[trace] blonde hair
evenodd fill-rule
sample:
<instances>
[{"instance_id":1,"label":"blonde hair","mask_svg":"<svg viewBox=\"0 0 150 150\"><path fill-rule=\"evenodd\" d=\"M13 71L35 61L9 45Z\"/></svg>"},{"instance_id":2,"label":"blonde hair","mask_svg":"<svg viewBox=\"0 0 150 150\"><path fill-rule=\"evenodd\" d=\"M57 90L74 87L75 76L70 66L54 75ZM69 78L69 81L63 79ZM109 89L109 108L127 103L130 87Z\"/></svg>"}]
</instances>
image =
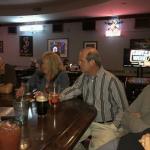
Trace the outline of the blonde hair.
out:
<instances>
[{"instance_id":1,"label":"blonde hair","mask_svg":"<svg viewBox=\"0 0 150 150\"><path fill-rule=\"evenodd\" d=\"M47 59L48 61L49 69L50 75L51 73L51 78L54 78L59 72L64 70L64 67L60 57L55 53L51 52L46 52L42 55L42 59Z\"/></svg>"}]
</instances>

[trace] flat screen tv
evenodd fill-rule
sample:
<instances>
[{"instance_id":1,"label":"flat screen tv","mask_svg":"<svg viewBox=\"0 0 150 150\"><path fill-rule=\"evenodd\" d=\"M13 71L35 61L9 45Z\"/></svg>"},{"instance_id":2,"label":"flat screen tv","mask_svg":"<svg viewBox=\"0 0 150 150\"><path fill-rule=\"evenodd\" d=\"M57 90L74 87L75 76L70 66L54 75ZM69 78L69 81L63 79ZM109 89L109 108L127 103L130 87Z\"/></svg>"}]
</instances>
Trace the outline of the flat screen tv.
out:
<instances>
[{"instance_id":1,"label":"flat screen tv","mask_svg":"<svg viewBox=\"0 0 150 150\"><path fill-rule=\"evenodd\" d=\"M146 49L124 49L124 58L123 65L126 67L150 67L150 50Z\"/></svg>"}]
</instances>

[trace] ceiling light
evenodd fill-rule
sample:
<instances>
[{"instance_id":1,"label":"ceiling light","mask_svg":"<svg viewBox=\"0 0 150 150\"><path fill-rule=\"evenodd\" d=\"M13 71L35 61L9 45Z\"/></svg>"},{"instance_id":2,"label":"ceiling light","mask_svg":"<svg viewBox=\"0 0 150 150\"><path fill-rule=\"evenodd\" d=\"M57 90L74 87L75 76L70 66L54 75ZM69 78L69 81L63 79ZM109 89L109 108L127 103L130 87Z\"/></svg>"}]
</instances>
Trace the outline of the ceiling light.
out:
<instances>
[{"instance_id":1,"label":"ceiling light","mask_svg":"<svg viewBox=\"0 0 150 150\"><path fill-rule=\"evenodd\" d=\"M45 18L39 15L33 15L29 16L20 16L18 17L17 15L13 21L14 22L33 22L44 21L45 19Z\"/></svg>"},{"instance_id":2,"label":"ceiling light","mask_svg":"<svg viewBox=\"0 0 150 150\"><path fill-rule=\"evenodd\" d=\"M112 19L107 22L105 22L107 25L105 34L107 37L111 36L109 37L116 36L120 36L121 34L121 24L122 22L117 18L113 18L115 19Z\"/></svg>"},{"instance_id":3,"label":"ceiling light","mask_svg":"<svg viewBox=\"0 0 150 150\"><path fill-rule=\"evenodd\" d=\"M25 26L20 26L20 28L19 28L21 32L38 32L43 30L43 25L23 25Z\"/></svg>"}]
</instances>

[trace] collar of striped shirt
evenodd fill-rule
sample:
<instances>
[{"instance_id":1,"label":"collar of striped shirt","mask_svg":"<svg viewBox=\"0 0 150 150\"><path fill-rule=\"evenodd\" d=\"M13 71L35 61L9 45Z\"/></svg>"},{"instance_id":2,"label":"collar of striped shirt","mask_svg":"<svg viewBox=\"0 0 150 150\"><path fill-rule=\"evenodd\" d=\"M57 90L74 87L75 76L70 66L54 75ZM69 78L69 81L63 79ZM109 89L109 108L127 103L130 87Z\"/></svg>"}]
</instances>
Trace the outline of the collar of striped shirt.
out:
<instances>
[{"instance_id":1,"label":"collar of striped shirt","mask_svg":"<svg viewBox=\"0 0 150 150\"><path fill-rule=\"evenodd\" d=\"M95 76L87 75L89 74L83 74L86 76L92 79L95 79L93 78L98 77L102 75L105 71L105 70L102 65L99 70L97 72Z\"/></svg>"}]
</instances>

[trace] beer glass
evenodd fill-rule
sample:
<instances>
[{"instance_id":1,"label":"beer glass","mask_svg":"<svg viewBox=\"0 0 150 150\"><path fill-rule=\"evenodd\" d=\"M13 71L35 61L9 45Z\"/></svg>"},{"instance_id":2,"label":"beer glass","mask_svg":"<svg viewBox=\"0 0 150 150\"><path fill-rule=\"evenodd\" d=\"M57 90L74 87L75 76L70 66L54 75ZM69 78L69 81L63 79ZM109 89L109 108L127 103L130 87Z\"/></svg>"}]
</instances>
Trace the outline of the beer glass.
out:
<instances>
[{"instance_id":1,"label":"beer glass","mask_svg":"<svg viewBox=\"0 0 150 150\"><path fill-rule=\"evenodd\" d=\"M48 106L48 101L46 97L44 96L37 96L36 98L37 112L38 115L46 115L47 114Z\"/></svg>"}]
</instances>

